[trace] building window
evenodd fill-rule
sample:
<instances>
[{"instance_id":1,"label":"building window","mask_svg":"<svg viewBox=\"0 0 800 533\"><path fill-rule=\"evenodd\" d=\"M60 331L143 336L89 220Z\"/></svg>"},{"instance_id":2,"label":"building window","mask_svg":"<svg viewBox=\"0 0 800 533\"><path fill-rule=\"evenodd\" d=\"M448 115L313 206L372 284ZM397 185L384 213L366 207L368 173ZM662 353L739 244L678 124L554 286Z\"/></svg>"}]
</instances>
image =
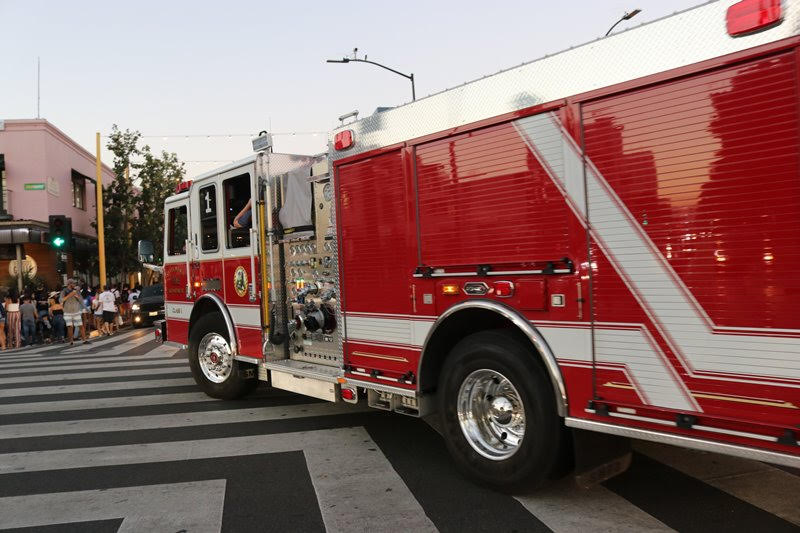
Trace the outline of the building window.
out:
<instances>
[{"instance_id":1,"label":"building window","mask_svg":"<svg viewBox=\"0 0 800 533\"><path fill-rule=\"evenodd\" d=\"M72 206L79 209L85 210L85 197L86 181L83 176L77 176L73 174L72 179Z\"/></svg>"}]
</instances>

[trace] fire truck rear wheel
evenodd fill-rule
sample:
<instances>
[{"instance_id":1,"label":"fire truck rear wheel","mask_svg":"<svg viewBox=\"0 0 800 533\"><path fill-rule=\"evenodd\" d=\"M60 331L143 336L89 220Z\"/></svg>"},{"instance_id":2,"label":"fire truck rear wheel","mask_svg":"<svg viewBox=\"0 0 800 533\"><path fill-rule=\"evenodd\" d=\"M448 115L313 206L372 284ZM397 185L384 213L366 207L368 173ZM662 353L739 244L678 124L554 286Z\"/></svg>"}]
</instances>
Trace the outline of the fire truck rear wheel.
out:
<instances>
[{"instance_id":1,"label":"fire truck rear wheel","mask_svg":"<svg viewBox=\"0 0 800 533\"><path fill-rule=\"evenodd\" d=\"M439 411L446 444L458 467L468 476L494 488L508 491L531 490L560 475L564 453L561 447L567 445L563 423L557 413L552 387L544 369L524 342L506 330L477 332L465 338L452 349L441 372L438 390Z\"/></svg>"},{"instance_id":2,"label":"fire truck rear wheel","mask_svg":"<svg viewBox=\"0 0 800 533\"><path fill-rule=\"evenodd\" d=\"M212 397L227 400L239 398L247 394L254 389L257 384L257 379L245 377L246 363L234 360L231 351L229 338L224 320L218 313L212 313L201 317L192 328L189 340L189 358L191 371L195 380L205 393Z\"/></svg>"}]
</instances>

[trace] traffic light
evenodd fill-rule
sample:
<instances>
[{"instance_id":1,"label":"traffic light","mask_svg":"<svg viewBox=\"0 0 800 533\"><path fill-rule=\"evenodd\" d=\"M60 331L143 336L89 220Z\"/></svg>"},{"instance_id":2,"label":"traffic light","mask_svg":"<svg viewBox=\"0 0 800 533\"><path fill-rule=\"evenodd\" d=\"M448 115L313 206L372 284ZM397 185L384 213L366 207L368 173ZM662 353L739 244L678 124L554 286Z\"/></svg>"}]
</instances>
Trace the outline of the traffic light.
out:
<instances>
[{"instance_id":1,"label":"traffic light","mask_svg":"<svg viewBox=\"0 0 800 533\"><path fill-rule=\"evenodd\" d=\"M72 235L71 226L71 219L70 219L63 215L49 215L49 240L51 247L57 250L64 250L70 247Z\"/></svg>"}]
</instances>

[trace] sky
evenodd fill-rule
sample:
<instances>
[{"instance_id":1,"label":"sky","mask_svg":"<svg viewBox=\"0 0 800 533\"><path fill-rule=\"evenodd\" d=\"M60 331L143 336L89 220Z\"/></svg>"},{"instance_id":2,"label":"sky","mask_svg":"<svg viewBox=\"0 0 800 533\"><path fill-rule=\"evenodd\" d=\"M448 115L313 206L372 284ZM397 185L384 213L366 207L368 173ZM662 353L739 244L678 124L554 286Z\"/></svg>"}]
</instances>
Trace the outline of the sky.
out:
<instances>
[{"instance_id":1,"label":"sky","mask_svg":"<svg viewBox=\"0 0 800 533\"><path fill-rule=\"evenodd\" d=\"M367 64L326 64L325 59L339 59L357 47L359 55L415 75L417 98L601 37L624 13L638 7L643 12L616 27L617 32L705 2L701 0L658 0L488 1L460 0L388 2L384 1L196 1L140 0L128 2L0 0L0 119L36 118L37 56L41 62L41 115L94 154L95 132L107 135L113 125L140 131L153 150L175 152L186 164L188 178L252 154L250 137L265 129L275 133L275 151L312 154L326 150L327 132L338 123L337 116L358 109L364 118L380 106L394 106L411 100L410 81ZM103 162L110 163L110 152L102 151Z\"/></svg>"}]
</instances>

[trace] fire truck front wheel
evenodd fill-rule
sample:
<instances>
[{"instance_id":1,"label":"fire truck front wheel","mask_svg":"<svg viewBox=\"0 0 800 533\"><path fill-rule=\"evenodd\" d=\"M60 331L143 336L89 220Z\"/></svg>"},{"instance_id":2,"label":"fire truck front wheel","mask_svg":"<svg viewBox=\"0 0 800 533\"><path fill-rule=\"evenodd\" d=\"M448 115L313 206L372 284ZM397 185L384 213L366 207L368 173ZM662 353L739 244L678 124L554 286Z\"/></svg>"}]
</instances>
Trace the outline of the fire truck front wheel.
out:
<instances>
[{"instance_id":1,"label":"fire truck front wheel","mask_svg":"<svg viewBox=\"0 0 800 533\"><path fill-rule=\"evenodd\" d=\"M257 384L257 380L245 376L244 363L234 360L225 324L221 316L216 313L203 315L192 328L189 340L189 358L191 371L196 382L209 396L221 399L235 399L243 396L250 392Z\"/></svg>"},{"instance_id":2,"label":"fire truck front wheel","mask_svg":"<svg viewBox=\"0 0 800 533\"><path fill-rule=\"evenodd\" d=\"M477 332L465 338L454 347L446 360L440 376L438 391L439 411L446 443L459 468L470 477L495 488L510 491L535 489L559 474L562 461L565 430L557 412L551 386L544 370L531 351L521 340L504 330Z\"/></svg>"}]
</instances>

